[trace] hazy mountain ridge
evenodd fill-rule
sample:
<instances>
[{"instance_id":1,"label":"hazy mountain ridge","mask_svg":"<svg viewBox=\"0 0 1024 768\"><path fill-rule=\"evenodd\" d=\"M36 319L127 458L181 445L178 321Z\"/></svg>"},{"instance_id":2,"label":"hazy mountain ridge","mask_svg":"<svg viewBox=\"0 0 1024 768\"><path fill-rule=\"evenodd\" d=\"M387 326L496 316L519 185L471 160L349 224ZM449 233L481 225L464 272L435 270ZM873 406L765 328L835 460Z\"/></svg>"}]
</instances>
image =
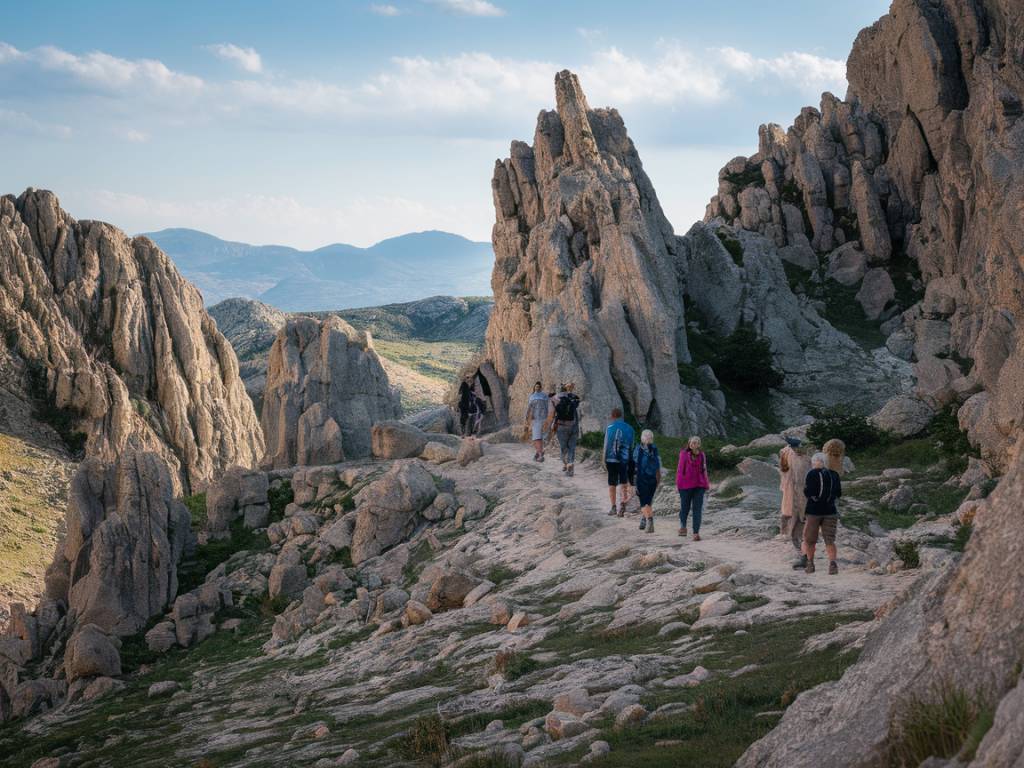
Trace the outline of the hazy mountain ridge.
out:
<instances>
[{"instance_id":1,"label":"hazy mountain ridge","mask_svg":"<svg viewBox=\"0 0 1024 768\"><path fill-rule=\"evenodd\" d=\"M452 293L464 295L488 294L493 255L490 243L474 242L458 235L437 231L412 233L384 240L367 248L338 243L307 251L280 245L257 245L225 240L195 229L174 228L144 234L168 254L185 276L199 287L208 306L237 295L259 300L288 311L328 311L340 306L372 306L421 298L435 294Z\"/></svg>"}]
</instances>

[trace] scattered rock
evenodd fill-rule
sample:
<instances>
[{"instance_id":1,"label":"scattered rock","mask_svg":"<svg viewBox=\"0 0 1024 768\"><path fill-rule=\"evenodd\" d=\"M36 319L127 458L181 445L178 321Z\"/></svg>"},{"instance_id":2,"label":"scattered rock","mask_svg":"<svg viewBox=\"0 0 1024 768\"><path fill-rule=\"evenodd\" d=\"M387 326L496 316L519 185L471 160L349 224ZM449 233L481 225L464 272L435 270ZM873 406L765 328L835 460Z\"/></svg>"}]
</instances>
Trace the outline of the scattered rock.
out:
<instances>
[{"instance_id":1,"label":"scattered rock","mask_svg":"<svg viewBox=\"0 0 1024 768\"><path fill-rule=\"evenodd\" d=\"M148 698L155 698L171 694L178 690L180 686L176 681L166 680L168 681L161 681L151 684L148 689Z\"/></svg>"},{"instance_id":2,"label":"scattered rock","mask_svg":"<svg viewBox=\"0 0 1024 768\"><path fill-rule=\"evenodd\" d=\"M700 619L704 619L724 616L730 613L737 608L737 604L729 594L725 592L713 592L701 603L699 611Z\"/></svg>"},{"instance_id":3,"label":"scattered rock","mask_svg":"<svg viewBox=\"0 0 1024 768\"><path fill-rule=\"evenodd\" d=\"M397 421L384 421L373 426L371 434L372 452L375 457L385 459L401 459L414 457L420 455L428 442L428 435L410 424Z\"/></svg>"}]
</instances>

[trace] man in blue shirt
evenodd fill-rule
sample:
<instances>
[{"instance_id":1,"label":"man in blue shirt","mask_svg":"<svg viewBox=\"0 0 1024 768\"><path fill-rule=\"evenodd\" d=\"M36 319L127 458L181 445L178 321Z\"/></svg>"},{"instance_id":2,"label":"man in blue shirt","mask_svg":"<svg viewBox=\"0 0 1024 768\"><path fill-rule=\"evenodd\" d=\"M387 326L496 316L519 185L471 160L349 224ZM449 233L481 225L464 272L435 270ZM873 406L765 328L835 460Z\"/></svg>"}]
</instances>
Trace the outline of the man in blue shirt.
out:
<instances>
[{"instance_id":1,"label":"man in blue shirt","mask_svg":"<svg viewBox=\"0 0 1024 768\"><path fill-rule=\"evenodd\" d=\"M629 463L633 448L634 438L634 430L623 419L622 409L615 407L611 412L612 423L606 428L603 451L603 462L607 470L610 501L612 505L608 516L624 517L629 488ZM618 505L616 505L616 491L618 487Z\"/></svg>"}]
</instances>

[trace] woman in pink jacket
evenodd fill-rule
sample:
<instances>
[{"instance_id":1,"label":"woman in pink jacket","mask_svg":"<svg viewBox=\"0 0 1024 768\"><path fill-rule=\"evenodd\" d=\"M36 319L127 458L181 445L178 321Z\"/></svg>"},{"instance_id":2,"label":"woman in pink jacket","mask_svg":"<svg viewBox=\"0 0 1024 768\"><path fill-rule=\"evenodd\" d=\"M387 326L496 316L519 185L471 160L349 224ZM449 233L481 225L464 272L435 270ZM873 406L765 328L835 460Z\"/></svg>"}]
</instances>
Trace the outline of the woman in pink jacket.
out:
<instances>
[{"instance_id":1,"label":"woman in pink jacket","mask_svg":"<svg viewBox=\"0 0 1024 768\"><path fill-rule=\"evenodd\" d=\"M701 449L701 439L695 436L690 438L687 447L680 452L678 464L676 481L681 503L679 536L687 536L687 520L692 507L693 519L693 541L701 541L700 532L704 497L709 485L707 457Z\"/></svg>"}]
</instances>

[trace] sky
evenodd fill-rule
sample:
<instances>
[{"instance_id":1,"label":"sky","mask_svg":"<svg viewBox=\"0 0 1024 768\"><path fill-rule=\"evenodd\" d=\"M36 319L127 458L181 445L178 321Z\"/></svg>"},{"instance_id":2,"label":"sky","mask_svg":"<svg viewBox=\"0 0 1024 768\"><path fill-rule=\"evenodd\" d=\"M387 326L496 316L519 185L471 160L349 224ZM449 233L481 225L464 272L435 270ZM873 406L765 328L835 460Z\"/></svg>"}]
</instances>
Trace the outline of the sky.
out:
<instances>
[{"instance_id":1,"label":"sky","mask_svg":"<svg viewBox=\"0 0 1024 768\"><path fill-rule=\"evenodd\" d=\"M490 182L495 160L506 157L511 140L532 141L538 111L554 107L553 74L566 67L578 73L591 106L618 107L672 226L683 233L700 217L717 184L717 170L734 156L756 152L757 127L766 121L788 126L804 105L818 105L822 91L845 95L845 60L856 34L888 10L884 0L733 0L729 3L577 0L307 0L301 3L265 0L166 1L50 0L45 3L0 3L0 193L19 193L29 186L52 189L74 217L107 220L131 233L174 227L194 227L227 239L311 248L339 241L364 246L405 232L440 229L487 241L494 219Z\"/></svg>"}]
</instances>

